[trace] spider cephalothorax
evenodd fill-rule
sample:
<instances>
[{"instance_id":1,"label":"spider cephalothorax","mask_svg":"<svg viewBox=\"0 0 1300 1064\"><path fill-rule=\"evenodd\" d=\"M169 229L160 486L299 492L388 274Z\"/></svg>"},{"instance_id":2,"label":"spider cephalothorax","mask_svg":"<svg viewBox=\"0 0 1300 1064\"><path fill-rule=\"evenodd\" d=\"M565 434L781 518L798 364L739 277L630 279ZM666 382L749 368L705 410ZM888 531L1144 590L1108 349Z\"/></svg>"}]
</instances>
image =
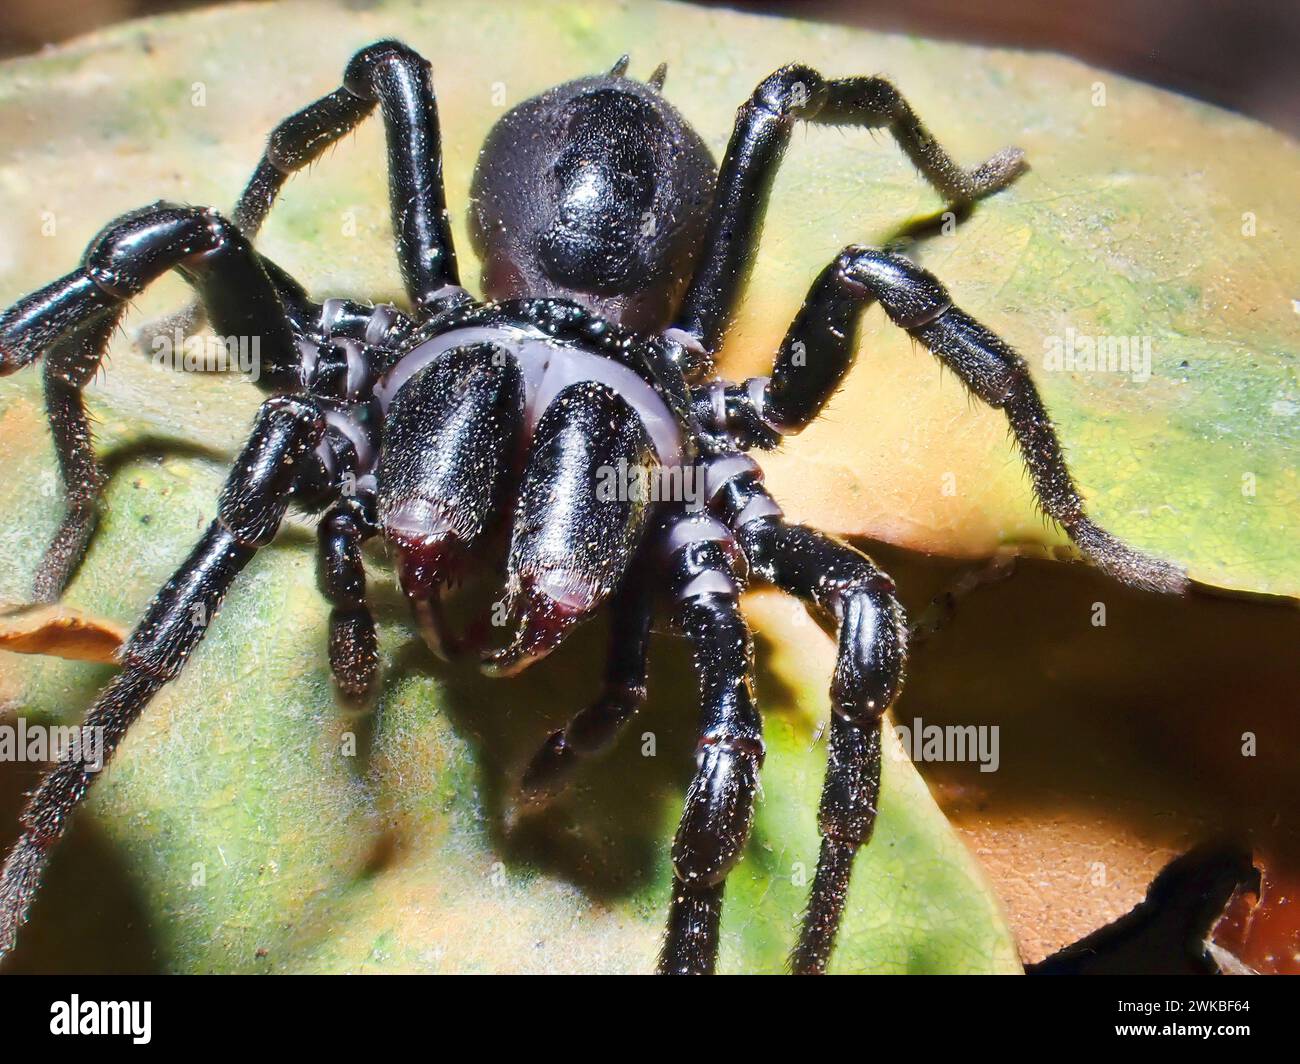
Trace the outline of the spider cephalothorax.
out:
<instances>
[{"instance_id":1,"label":"spider cephalothorax","mask_svg":"<svg viewBox=\"0 0 1300 1064\"><path fill-rule=\"evenodd\" d=\"M748 449L771 447L814 420L855 359L857 319L873 303L954 371L977 397L1006 412L1043 508L1099 566L1132 585L1175 592L1185 585L1179 570L1129 549L1086 518L1053 430L1021 358L955 306L937 280L897 254L850 245L817 276L766 376L735 384L712 378L712 365L752 260L770 183L797 120L888 128L927 180L952 202L967 203L1005 186L1022 171L1021 153L1007 149L969 172L955 165L888 82L871 76L830 79L796 64L768 76L740 108L731 142L717 171L700 138L662 95L663 67L645 84L626 78L626 57L607 74L564 84L510 111L489 134L475 174L473 220L488 302L476 301L460 284L443 195L438 123L428 63L401 43L380 42L352 58L340 87L278 126L230 220L209 209L158 204L117 219L91 243L79 268L0 314L0 375L43 358L48 409L68 502L67 515L36 573L36 597L58 598L91 536L101 487L82 395L129 300L172 268L190 282L218 334L259 339L266 400L219 500L218 515L123 646L120 671L89 709L87 724L102 727L107 757L156 691L178 675L238 572L276 533L290 503L319 514L320 587L331 605L329 661L341 689L355 696L371 689L378 671L374 623L367 607L361 545L375 535L388 540L417 625L435 652L450 656L474 645L449 633L439 610L446 587L484 560L495 532L507 530L505 646L482 650L488 671L515 674L554 648L572 627L608 605L612 638L601 696L544 744L523 777L523 798L537 804L554 794L581 761L607 747L644 699L651 617L660 602L693 648L704 710L695 776L672 853L676 880L660 968L671 973L713 971L724 881L747 840L764 746L751 683L752 642L737 599L754 577L797 595L839 639L819 865L792 969L826 969L855 854L873 831L880 770L880 720L900 687L908 633L890 581L855 547L784 519ZM320 155L378 107L387 127L393 230L411 312L339 298L318 304L251 244L285 179ZM63 760L44 777L23 814L23 831L0 874L0 956L13 947L52 847L93 776L79 760ZM610 469L671 473L700 490L677 495L603 490Z\"/></svg>"}]
</instances>

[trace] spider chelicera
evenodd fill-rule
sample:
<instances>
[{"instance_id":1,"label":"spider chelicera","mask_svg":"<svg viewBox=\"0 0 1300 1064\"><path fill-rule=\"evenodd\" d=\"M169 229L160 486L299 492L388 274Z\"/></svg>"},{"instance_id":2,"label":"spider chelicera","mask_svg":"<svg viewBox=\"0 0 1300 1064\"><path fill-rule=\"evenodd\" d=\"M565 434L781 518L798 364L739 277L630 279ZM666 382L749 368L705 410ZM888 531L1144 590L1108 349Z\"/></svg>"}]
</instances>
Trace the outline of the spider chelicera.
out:
<instances>
[{"instance_id":1,"label":"spider chelicera","mask_svg":"<svg viewBox=\"0 0 1300 1064\"><path fill-rule=\"evenodd\" d=\"M218 514L120 650L121 669L87 712L109 755L155 693L180 673L237 574L275 535L290 503L319 514L320 588L330 604L329 660L340 689L360 696L377 678L376 630L366 603L362 542L381 534L395 553L400 584L429 646L444 656L468 649L449 632L440 606L447 587L476 563L512 508L506 569L507 645L482 652L486 670L510 676L552 651L575 625L609 604L612 639L600 697L545 742L522 777L523 798L537 804L554 795L583 760L608 747L644 700L649 632L658 598L670 603L673 626L691 643L703 701L697 767L671 854L675 877L660 971L703 974L714 970L724 881L745 846L764 748L752 686L752 640L738 603L752 577L799 596L838 640L827 775L820 809L821 855L791 970L821 973L831 953L855 855L872 832L879 790L881 719L900 689L906 646L905 622L890 580L860 551L817 530L785 521L748 450L771 448L815 419L855 360L857 320L874 303L1010 421L1043 509L1099 567L1132 586L1180 592L1184 574L1121 543L1086 517L1054 431L1022 360L998 337L957 308L937 280L897 253L848 246L816 277L775 358L771 375L730 384L711 369L754 257L768 191L797 120L888 129L925 178L952 204L968 204L1011 183L1023 169L1022 153L1008 148L970 171L956 166L889 82L877 77L828 78L801 64L778 69L742 105L720 169L689 123L663 98L664 67L644 83L626 77L626 56L606 74L568 82L510 110L489 133L474 175L472 218L487 302L461 288L444 198L438 121L429 64L409 47L388 40L362 49L348 63L341 87L280 123L229 221L215 210L159 203L118 218L92 241L79 269L18 302L0 317L0 375L43 357L47 406L69 506L36 575L35 597L57 599L86 549L102 487L82 395L129 300L169 269L180 271L218 335L259 338L265 401L219 499ZM378 106L386 127L392 222L410 313L342 298L319 303L251 244L284 182L354 128ZM0 880L0 956L12 948L52 849L93 777L80 760L58 762L31 795ZM611 468L696 473L705 505L596 488Z\"/></svg>"}]
</instances>

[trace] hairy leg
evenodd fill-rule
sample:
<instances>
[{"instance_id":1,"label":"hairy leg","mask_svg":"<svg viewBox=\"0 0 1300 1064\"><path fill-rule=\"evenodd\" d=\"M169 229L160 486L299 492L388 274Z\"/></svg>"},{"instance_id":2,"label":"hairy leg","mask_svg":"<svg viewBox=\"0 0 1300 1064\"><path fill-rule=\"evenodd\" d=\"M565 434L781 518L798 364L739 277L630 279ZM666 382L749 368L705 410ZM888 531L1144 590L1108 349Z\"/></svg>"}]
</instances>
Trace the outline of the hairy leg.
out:
<instances>
[{"instance_id":1,"label":"hairy leg","mask_svg":"<svg viewBox=\"0 0 1300 1064\"><path fill-rule=\"evenodd\" d=\"M783 341L770 378L756 378L739 385L715 385L695 390L697 414L712 428L742 446L769 446L783 436L798 432L817 416L852 366L857 352L858 325L863 311L878 301L891 320L952 369L974 395L1005 414L1019 446L1040 506L1099 568L1126 584L1148 590L1182 594L1187 588L1187 577L1177 566L1133 549L1090 520L1068 469L1061 444L1023 359L994 333L954 306L946 290L935 277L898 254L850 245L818 276Z\"/></svg>"},{"instance_id":2,"label":"hairy leg","mask_svg":"<svg viewBox=\"0 0 1300 1064\"><path fill-rule=\"evenodd\" d=\"M362 544L377 532L372 502L354 495L340 499L323 516L318 527L318 582L324 596L332 606L329 623L329 659L332 673L340 689L350 697L361 697L372 688L378 663L375 621L366 603L366 574L361 552Z\"/></svg>"},{"instance_id":3,"label":"hairy leg","mask_svg":"<svg viewBox=\"0 0 1300 1064\"><path fill-rule=\"evenodd\" d=\"M44 355L46 403L68 506L66 516L38 568L33 587L37 600L56 600L83 556L95 523L102 478L81 391L93 377L127 302L167 271L175 268L198 292L220 333L256 340L261 356L261 382L269 390L294 391L300 388L299 353L279 292L289 282L281 272L279 285L239 231L216 212L199 208L159 204L127 214L110 224L88 245L80 268L14 304L0 315L0 376L15 372Z\"/></svg>"},{"instance_id":4,"label":"hairy leg","mask_svg":"<svg viewBox=\"0 0 1300 1064\"><path fill-rule=\"evenodd\" d=\"M642 562L636 562L611 603L609 641L605 675L599 697L563 727L550 735L527 767L521 782L521 798L525 804L536 807L546 804L564 789L581 763L609 751L621 731L645 702L649 644L654 597Z\"/></svg>"},{"instance_id":5,"label":"hairy leg","mask_svg":"<svg viewBox=\"0 0 1300 1064\"><path fill-rule=\"evenodd\" d=\"M218 515L167 584L159 591L120 652L122 671L105 687L84 718L83 727L100 730L102 761L107 762L128 730L157 691L178 676L214 618L230 585L259 549L273 538L299 483L313 467L313 453L325 430L324 418L314 404L295 397L273 397L261 407L249 441L237 459L219 499ZM97 767L70 755L50 769L30 796L21 817L22 831L0 870L0 957L13 949L18 930L25 921L52 849L66 829L68 820L93 781Z\"/></svg>"},{"instance_id":6,"label":"hairy leg","mask_svg":"<svg viewBox=\"0 0 1300 1064\"><path fill-rule=\"evenodd\" d=\"M378 106L386 128L391 209L399 265L411 303L418 311L437 301L442 288L459 283L443 181L440 127L429 63L415 51L396 41L383 41L366 47L352 57L344 71L343 86L284 120L270 135L267 148L235 209L234 221L250 239L257 233L287 178L312 162L353 129Z\"/></svg>"},{"instance_id":7,"label":"hairy leg","mask_svg":"<svg viewBox=\"0 0 1300 1064\"><path fill-rule=\"evenodd\" d=\"M766 78L738 111L735 128L723 160L700 259L671 334L685 344L687 368L703 367L717 350L751 268L773 179L787 148L795 121L888 129L925 179L946 199L955 204L968 203L1005 187L1025 169L1021 151L1008 147L969 171L956 164L927 130L899 92L888 81L877 77L826 78L811 68L797 64L784 67Z\"/></svg>"},{"instance_id":8,"label":"hairy leg","mask_svg":"<svg viewBox=\"0 0 1300 1064\"><path fill-rule=\"evenodd\" d=\"M698 768L687 792L685 807L672 850L674 880L667 930L659 961L661 974L712 974L716 967L722 900L726 876L739 860L752 825L754 799L764 755L760 718L753 699L753 639L739 606L739 580L744 578L743 560L730 537L715 533L706 518L696 517L677 540L670 540L667 573L669 590L679 603L673 620L690 644L700 684L702 727L696 755Z\"/></svg>"},{"instance_id":9,"label":"hairy leg","mask_svg":"<svg viewBox=\"0 0 1300 1064\"><path fill-rule=\"evenodd\" d=\"M94 451L92 426L85 407L82 389L94 377L119 318L117 312L105 311L80 329L57 340L46 354L44 365L45 402L66 502L65 516L39 564L33 582L33 599L38 602L58 601L85 552L96 523L105 476Z\"/></svg>"},{"instance_id":10,"label":"hairy leg","mask_svg":"<svg viewBox=\"0 0 1300 1064\"><path fill-rule=\"evenodd\" d=\"M824 623L838 629L838 656L831 687L832 717L827 773L818 817L823 843L798 946L791 957L791 969L800 975L824 972L832 950L848 890L854 857L869 839L874 827L880 783L880 721L901 688L908 630L890 580L859 551L816 530L771 516L748 522L736 532L756 575L804 600Z\"/></svg>"},{"instance_id":11,"label":"hairy leg","mask_svg":"<svg viewBox=\"0 0 1300 1064\"><path fill-rule=\"evenodd\" d=\"M415 51L396 41L380 41L357 52L345 68L342 86L284 119L269 135L267 146L231 215L235 224L251 242L255 238L289 177L316 161L379 107L386 129L391 211L399 267L408 295L417 313L433 309L459 281L442 176L441 134L429 63ZM138 342L147 349L157 335L190 334L202 325L206 314L198 304L142 327Z\"/></svg>"}]
</instances>

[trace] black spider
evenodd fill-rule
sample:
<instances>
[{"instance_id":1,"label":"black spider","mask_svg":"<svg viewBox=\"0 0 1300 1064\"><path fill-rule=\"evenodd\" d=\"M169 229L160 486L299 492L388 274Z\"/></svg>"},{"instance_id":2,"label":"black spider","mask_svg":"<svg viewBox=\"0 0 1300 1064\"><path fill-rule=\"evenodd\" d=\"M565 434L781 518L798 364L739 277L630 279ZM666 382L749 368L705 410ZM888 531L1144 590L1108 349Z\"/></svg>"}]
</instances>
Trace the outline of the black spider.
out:
<instances>
[{"instance_id":1,"label":"black spider","mask_svg":"<svg viewBox=\"0 0 1300 1064\"><path fill-rule=\"evenodd\" d=\"M477 558L514 499L506 585L511 641L484 656L489 671L511 675L551 651L576 623L610 603L613 635L602 695L543 745L522 780L525 798L544 801L584 759L607 747L644 700L648 638L657 589L673 604L673 624L691 642L702 691L703 734L672 857L675 879L661 971L713 971L724 879L742 854L764 749L751 683L752 642L737 600L752 575L801 597L838 637L829 761L820 814L822 852L792 970L823 972L831 952L855 854L872 832L879 782L881 717L900 689L907 632L890 580L854 547L783 519L747 449L771 447L814 420L854 361L857 319L873 303L950 367L981 400L1006 411L1043 508L1099 566L1132 586L1178 592L1186 580L1176 568L1128 549L1086 517L1051 425L1020 357L954 305L935 278L896 254L850 245L817 276L775 359L772 375L736 384L712 378L711 368L752 261L770 185L796 120L887 128L923 175L948 201L967 204L1010 183L1024 167L1021 152L1008 148L969 172L955 165L888 81L873 77L828 79L806 66L788 65L765 79L742 106L720 171L697 134L661 94L663 67L646 84L625 78L626 57L607 74L570 82L512 109L491 131L480 155L473 188L473 219L488 303L460 288L442 187L439 130L429 64L400 42L367 46L347 64L342 87L281 123L229 221L214 210L160 203L117 219L92 242L79 268L0 315L0 373L12 373L44 354L47 403L68 502L67 515L36 574L37 598L58 598L91 534L102 482L81 396L128 301L171 268L190 281L218 335L259 338L266 400L220 497L218 515L121 649L122 668L87 713L110 754L153 695L180 672L237 573L273 538L290 502L319 513L320 585L331 606L329 662L342 690L357 695L372 687L377 663L374 624L366 606L361 543L381 533L395 550L401 586L430 645L441 654L458 649L440 617L441 592ZM337 298L320 304L250 245L285 180L354 128L378 106L386 126L393 228L411 314ZM12 948L53 845L92 778L78 760L59 762L32 793L0 881L0 955ZM611 468L700 475L707 506L597 488Z\"/></svg>"}]
</instances>

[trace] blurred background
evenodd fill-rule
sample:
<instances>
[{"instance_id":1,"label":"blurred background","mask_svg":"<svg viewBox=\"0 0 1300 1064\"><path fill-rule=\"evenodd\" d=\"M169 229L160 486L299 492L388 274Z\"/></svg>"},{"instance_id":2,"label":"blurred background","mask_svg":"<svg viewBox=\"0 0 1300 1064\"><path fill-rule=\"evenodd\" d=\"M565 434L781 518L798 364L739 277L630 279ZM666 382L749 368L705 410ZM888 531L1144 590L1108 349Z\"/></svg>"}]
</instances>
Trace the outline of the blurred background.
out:
<instances>
[{"instance_id":1,"label":"blurred background","mask_svg":"<svg viewBox=\"0 0 1300 1064\"><path fill-rule=\"evenodd\" d=\"M745 3L735 1L718 5L983 44L1058 51L1098 66L1197 97L1261 119L1294 135L1300 134L1300 3L1295 0L1071 0L1070 4L1020 0L826 0ZM0 7L0 56L29 53L112 22L148 14L205 6L203 0L4 0ZM371 0L351 0L362 7Z\"/></svg>"}]
</instances>

